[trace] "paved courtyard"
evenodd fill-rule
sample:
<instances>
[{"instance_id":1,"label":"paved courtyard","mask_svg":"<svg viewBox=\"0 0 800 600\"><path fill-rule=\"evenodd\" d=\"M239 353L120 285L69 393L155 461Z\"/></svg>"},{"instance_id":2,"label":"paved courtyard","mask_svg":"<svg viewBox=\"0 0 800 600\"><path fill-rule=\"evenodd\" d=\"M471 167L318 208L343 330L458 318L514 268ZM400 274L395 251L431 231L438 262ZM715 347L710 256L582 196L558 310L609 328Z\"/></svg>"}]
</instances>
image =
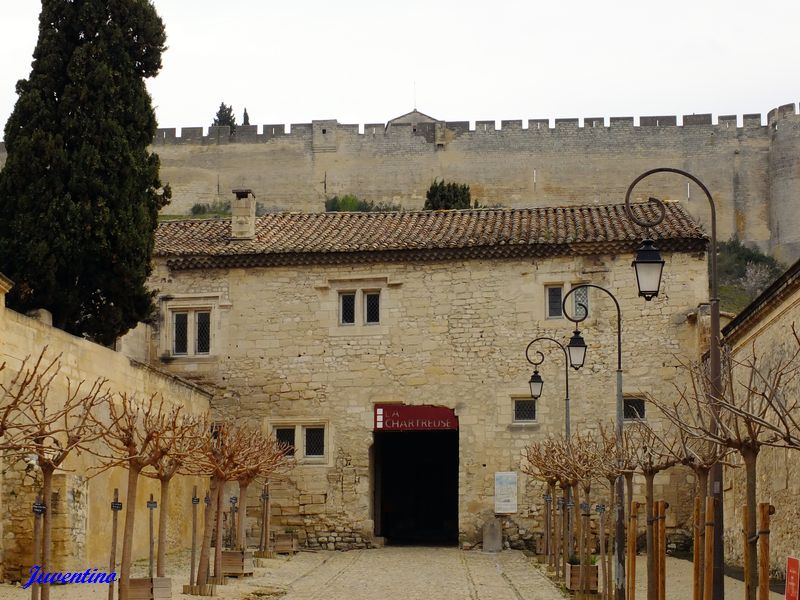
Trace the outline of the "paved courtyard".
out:
<instances>
[{"instance_id":1,"label":"paved courtyard","mask_svg":"<svg viewBox=\"0 0 800 600\"><path fill-rule=\"evenodd\" d=\"M532 564L521 552L509 551L494 555L478 552L463 552L453 548L398 547L372 551L357 551L327 555L322 564L291 582L284 600L374 600L378 599L431 600L562 600L563 596Z\"/></svg>"},{"instance_id":2,"label":"paved courtyard","mask_svg":"<svg viewBox=\"0 0 800 600\"><path fill-rule=\"evenodd\" d=\"M217 600L565 600L558 588L544 576L531 559L516 551L489 554L478 551L462 551L452 548L408 547L388 547L378 550L339 552L301 552L290 558L283 556L263 561L256 569L253 577L229 580L229 584L217 588ZM685 600L691 597L691 562L667 557L668 583L667 600ZM108 586L98 585L69 585L52 588L51 600L108 600ZM174 600L187 600L200 597L181 595L182 585L188 581L188 553L183 552L169 555L168 574L172 579ZM0 585L0 600L28 600L31 592L16 585ZM637 558L637 598L646 598L645 555ZM726 598L740 598L743 594L743 583L726 577ZM134 567L134 576L145 576L146 562L138 561ZM782 594L770 593L770 600L782 600Z\"/></svg>"},{"instance_id":3,"label":"paved courtyard","mask_svg":"<svg viewBox=\"0 0 800 600\"><path fill-rule=\"evenodd\" d=\"M257 567L254 578L232 579L228 585L217 587L217 598L227 600L396 600L563 600L563 596L520 551L507 551L497 554L485 554L478 551L463 552L455 548L388 547L377 550L338 552L300 552L291 558L280 557L263 561L263 567ZM68 585L52 589L51 600L106 600L108 591L106 585ZM187 600L198 597L181 595L181 587L188 577L181 564L189 563L185 554L171 556L169 574L173 580L173 598ZM0 600L28 600L31 592L18 586L0 585ZM144 563L139 561L134 568L134 575L144 575Z\"/></svg>"}]
</instances>

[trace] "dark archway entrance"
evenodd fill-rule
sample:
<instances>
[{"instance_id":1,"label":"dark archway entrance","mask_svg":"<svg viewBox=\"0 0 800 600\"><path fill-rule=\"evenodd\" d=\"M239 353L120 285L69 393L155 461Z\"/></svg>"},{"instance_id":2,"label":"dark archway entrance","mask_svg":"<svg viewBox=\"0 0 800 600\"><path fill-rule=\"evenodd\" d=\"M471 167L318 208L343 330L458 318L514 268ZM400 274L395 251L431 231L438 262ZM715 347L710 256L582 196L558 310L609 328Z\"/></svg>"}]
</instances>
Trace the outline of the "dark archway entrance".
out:
<instances>
[{"instance_id":1,"label":"dark archway entrance","mask_svg":"<svg viewBox=\"0 0 800 600\"><path fill-rule=\"evenodd\" d=\"M436 407L395 407L392 412L397 415L396 409L401 408L401 416L392 422L387 414L381 428L376 427L374 435L374 499L376 535L384 537L389 544L427 544L456 545L458 540L458 470L459 458L457 420L450 409ZM446 419L433 418L414 418L415 410L424 408L450 412Z\"/></svg>"}]
</instances>

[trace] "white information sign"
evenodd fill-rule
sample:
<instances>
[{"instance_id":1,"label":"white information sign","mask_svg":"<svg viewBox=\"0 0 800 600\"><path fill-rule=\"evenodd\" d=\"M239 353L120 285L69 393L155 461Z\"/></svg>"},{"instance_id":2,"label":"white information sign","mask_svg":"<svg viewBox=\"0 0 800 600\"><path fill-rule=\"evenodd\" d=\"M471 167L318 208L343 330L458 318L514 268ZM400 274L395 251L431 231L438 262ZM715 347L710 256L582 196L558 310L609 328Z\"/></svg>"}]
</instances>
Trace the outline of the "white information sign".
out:
<instances>
[{"instance_id":1,"label":"white information sign","mask_svg":"<svg viewBox=\"0 0 800 600\"><path fill-rule=\"evenodd\" d=\"M517 476L517 472L495 472L495 508L494 512L497 514L512 514L517 512L517 495L518 491Z\"/></svg>"}]
</instances>

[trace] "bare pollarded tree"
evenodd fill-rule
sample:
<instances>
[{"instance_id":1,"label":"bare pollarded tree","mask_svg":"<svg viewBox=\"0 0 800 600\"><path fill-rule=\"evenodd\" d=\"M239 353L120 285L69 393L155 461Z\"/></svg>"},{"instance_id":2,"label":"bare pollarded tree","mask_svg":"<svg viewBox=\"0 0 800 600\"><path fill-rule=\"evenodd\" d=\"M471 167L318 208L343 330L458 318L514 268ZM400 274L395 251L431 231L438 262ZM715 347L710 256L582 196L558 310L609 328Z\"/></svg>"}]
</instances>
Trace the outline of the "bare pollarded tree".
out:
<instances>
[{"instance_id":1,"label":"bare pollarded tree","mask_svg":"<svg viewBox=\"0 0 800 600\"><path fill-rule=\"evenodd\" d=\"M800 339L793 324L792 335L779 351L761 355L754 344L744 358L733 358L728 351L723 356L723 388L720 397L714 396L705 364L691 363L681 365L688 372L691 385L679 390L680 400L673 405L660 405L660 410L689 436L739 454L745 467L746 507L747 511L746 534L748 550L745 554L746 581L757 582L756 492L756 472L759 453L765 447L800 448L800 401L795 393L800 371ZM756 587L752 584L746 587L747 600L756 600ZM693 418L687 419L683 410L688 406Z\"/></svg>"},{"instance_id":2,"label":"bare pollarded tree","mask_svg":"<svg viewBox=\"0 0 800 600\"><path fill-rule=\"evenodd\" d=\"M125 518L122 553L120 565L119 600L128 600L129 593L138 482L143 470L156 464L170 453L173 441L180 437L175 435L184 426L181 408L167 406L163 398L155 394L141 399L124 392L108 402L108 416L93 415L96 425L102 432L103 447L92 449L93 453L103 461L103 465L95 469L98 473L114 467L125 467L128 471Z\"/></svg>"},{"instance_id":3,"label":"bare pollarded tree","mask_svg":"<svg viewBox=\"0 0 800 600\"><path fill-rule=\"evenodd\" d=\"M196 454L195 473L210 476L210 504L206 513L199 562L197 585L207 585L210 560L211 539L215 523L217 530L217 543L215 548L214 569L215 577L221 577L221 535L222 517L219 504L224 484L228 481L238 481L245 494L250 483L260 477L266 477L289 467L291 463L287 447L264 435L260 430L246 426L241 426L230 423L206 423L202 436L199 450Z\"/></svg>"},{"instance_id":4,"label":"bare pollarded tree","mask_svg":"<svg viewBox=\"0 0 800 600\"><path fill-rule=\"evenodd\" d=\"M63 468L64 463L71 454L87 448L101 435L92 418L93 413L110 398L105 379L99 378L89 386L83 381L75 382L65 376L66 394L62 401L50 398L52 387L60 371L60 355L50 359L46 359L46 346L35 361L26 358L17 373L8 385L0 384L2 392L3 437L1 442L7 458L34 457L36 465L42 474L42 495L45 505L42 532L41 572L50 570L52 539L52 498L53 478L56 471ZM49 584L44 584L41 591L42 600L49 599Z\"/></svg>"},{"instance_id":5,"label":"bare pollarded tree","mask_svg":"<svg viewBox=\"0 0 800 600\"><path fill-rule=\"evenodd\" d=\"M656 582L656 549L654 545L654 481L657 474L680 463L676 447L678 442L673 432L669 430L658 433L647 423L643 421L628 424L625 430L626 445L629 450L636 472L640 473L645 480L647 566L648 600L656 600L658 596L658 588Z\"/></svg>"},{"instance_id":6,"label":"bare pollarded tree","mask_svg":"<svg viewBox=\"0 0 800 600\"><path fill-rule=\"evenodd\" d=\"M568 441L568 445L561 454L561 459L563 467L573 481L577 483L576 488L580 488L583 493L583 503L586 507L586 513L581 506L579 493L575 495L575 503L582 518L576 520L580 564L584 566L588 564L588 545L590 524L589 511L591 504L591 496L592 484L597 480L599 471L603 458L601 450L602 446L597 435L591 431L573 434ZM588 593L588 569L582 567L580 571L580 590L584 593Z\"/></svg>"},{"instance_id":7,"label":"bare pollarded tree","mask_svg":"<svg viewBox=\"0 0 800 600\"><path fill-rule=\"evenodd\" d=\"M673 451L680 464L689 467L695 475L695 495L698 499L699 509L694 526L693 535L703 539L705 534L705 513L710 471L718 463L728 464L726 460L732 449L716 444L709 440L690 435L688 431L694 428L701 428L707 424L707 415L700 410L697 402L688 400L705 394L705 390L699 388L697 379L692 377L681 393L668 402L653 397L650 402L673 424L670 430L675 437L675 444L662 444ZM696 550L693 560L695 567L695 574L698 579L698 589L703 590L705 544L701 541L695 545ZM682 426L689 423L689 427Z\"/></svg>"},{"instance_id":8,"label":"bare pollarded tree","mask_svg":"<svg viewBox=\"0 0 800 600\"><path fill-rule=\"evenodd\" d=\"M533 478L544 482L548 488L546 494L549 500L545 513L546 552L548 553L548 559L552 567L558 570L556 556L558 551L555 542L555 518L556 488L560 483L561 474L555 463L550 460L544 443L534 442L525 447L524 454L524 460L521 466L521 470Z\"/></svg>"},{"instance_id":9,"label":"bare pollarded tree","mask_svg":"<svg viewBox=\"0 0 800 600\"><path fill-rule=\"evenodd\" d=\"M192 474L191 467L201 446L204 418L185 415L174 421L174 428L169 429L162 435L155 438L154 459L149 469L142 470L142 475L159 480L160 487L160 503L157 548L157 558L156 577L166 577L166 560L167 528L170 484L174 476L180 474L186 475Z\"/></svg>"}]
</instances>

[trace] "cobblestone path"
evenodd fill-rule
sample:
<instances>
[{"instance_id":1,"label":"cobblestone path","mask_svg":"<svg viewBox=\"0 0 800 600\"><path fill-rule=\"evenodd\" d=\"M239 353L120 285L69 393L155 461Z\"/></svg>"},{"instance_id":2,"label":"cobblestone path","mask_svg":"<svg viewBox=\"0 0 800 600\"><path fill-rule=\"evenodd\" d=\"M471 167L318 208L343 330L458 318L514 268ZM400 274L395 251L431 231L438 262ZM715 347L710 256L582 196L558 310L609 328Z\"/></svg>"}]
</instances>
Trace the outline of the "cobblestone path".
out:
<instances>
[{"instance_id":1,"label":"cobblestone path","mask_svg":"<svg viewBox=\"0 0 800 600\"><path fill-rule=\"evenodd\" d=\"M563 600L563 596L521 552L507 551L495 555L478 552L464 552L454 548L390 548L327 554L313 567L290 582L281 582L289 588L285 600ZM310 559L300 555L280 569L287 575L285 567L296 561L294 568Z\"/></svg>"}]
</instances>

